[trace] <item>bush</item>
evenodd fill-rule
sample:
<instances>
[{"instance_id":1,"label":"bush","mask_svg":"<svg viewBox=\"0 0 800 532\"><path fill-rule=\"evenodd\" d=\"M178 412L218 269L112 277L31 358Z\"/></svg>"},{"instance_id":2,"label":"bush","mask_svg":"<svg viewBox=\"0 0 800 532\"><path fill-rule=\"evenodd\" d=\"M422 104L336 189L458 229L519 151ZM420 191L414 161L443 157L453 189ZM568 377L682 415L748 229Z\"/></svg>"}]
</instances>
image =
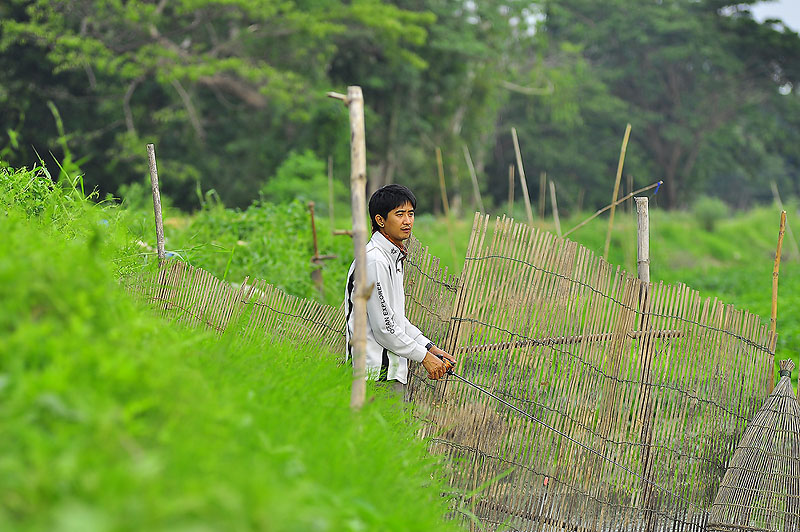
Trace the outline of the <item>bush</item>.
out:
<instances>
[{"instance_id":1,"label":"bush","mask_svg":"<svg viewBox=\"0 0 800 532\"><path fill-rule=\"evenodd\" d=\"M692 208L693 214L699 225L707 232L713 232L717 223L729 215L729 206L720 199L715 197L701 196L695 202Z\"/></svg>"},{"instance_id":2,"label":"bush","mask_svg":"<svg viewBox=\"0 0 800 532\"><path fill-rule=\"evenodd\" d=\"M310 201L315 202L320 212L327 212L329 193L329 188L326 167L326 163L318 158L310 149L301 153L291 152L277 170L275 175L269 179L261 189L260 194L263 200L275 203L286 203L297 200L305 204ZM347 204L349 200L349 190L341 181L334 180L334 202Z\"/></svg>"}]
</instances>

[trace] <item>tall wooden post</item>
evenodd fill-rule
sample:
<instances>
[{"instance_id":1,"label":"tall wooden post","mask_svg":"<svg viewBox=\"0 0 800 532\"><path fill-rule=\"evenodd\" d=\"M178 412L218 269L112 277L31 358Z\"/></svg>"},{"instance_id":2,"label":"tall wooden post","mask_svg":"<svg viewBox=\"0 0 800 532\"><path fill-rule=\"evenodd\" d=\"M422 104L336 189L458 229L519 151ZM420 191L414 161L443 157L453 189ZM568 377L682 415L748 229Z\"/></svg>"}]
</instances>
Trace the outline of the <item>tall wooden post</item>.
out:
<instances>
[{"instance_id":1,"label":"tall wooden post","mask_svg":"<svg viewBox=\"0 0 800 532\"><path fill-rule=\"evenodd\" d=\"M159 262L162 263L165 259L165 250L162 211L156 161L154 148L154 144L146 144L149 162L149 169L151 184L153 200L155 220L157 245L157 251Z\"/></svg>"},{"instance_id":2,"label":"tall wooden post","mask_svg":"<svg viewBox=\"0 0 800 532\"><path fill-rule=\"evenodd\" d=\"M512 136L521 184L522 191L529 225L533 226L533 217L527 183L525 175L516 129L512 127Z\"/></svg>"},{"instance_id":3,"label":"tall wooden post","mask_svg":"<svg viewBox=\"0 0 800 532\"><path fill-rule=\"evenodd\" d=\"M650 275L649 236L649 199L646 197L635 197L637 212L637 271L639 279L644 283L650 283Z\"/></svg>"},{"instance_id":4,"label":"tall wooden post","mask_svg":"<svg viewBox=\"0 0 800 532\"><path fill-rule=\"evenodd\" d=\"M366 155L363 93L360 86L350 86L346 96L334 93L327 93L330 97L342 99L349 109L351 132L351 200L355 265L355 289L353 305L354 329L350 342L353 348L353 363L354 369L350 407L358 411L364 403L366 390L365 379L367 314L366 305L372 290L372 286L367 286L366 267L366 222L367 218L366 203Z\"/></svg>"},{"instance_id":5,"label":"tall wooden post","mask_svg":"<svg viewBox=\"0 0 800 532\"><path fill-rule=\"evenodd\" d=\"M652 331L650 291L649 222L649 201L647 197L636 197L637 217L637 272L641 283L640 302L639 306L641 314L639 322L640 334L639 354L642 367L641 374L641 401L638 416L642 423L640 438L642 447L641 466L641 475L644 480L641 484L640 493L643 508L647 510L643 530L650 532L655 524L653 513L655 498L652 485L654 481L652 447L655 413L652 386L652 364L654 352L654 335Z\"/></svg>"}]
</instances>

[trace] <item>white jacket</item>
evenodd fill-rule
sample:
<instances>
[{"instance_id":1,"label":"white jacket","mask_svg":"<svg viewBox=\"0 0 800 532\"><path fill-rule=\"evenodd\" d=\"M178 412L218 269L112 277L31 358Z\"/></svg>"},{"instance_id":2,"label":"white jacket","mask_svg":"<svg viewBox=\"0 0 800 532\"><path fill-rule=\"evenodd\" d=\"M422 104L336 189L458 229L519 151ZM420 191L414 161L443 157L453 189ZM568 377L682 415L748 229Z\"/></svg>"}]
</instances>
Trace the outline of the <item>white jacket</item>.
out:
<instances>
[{"instance_id":1,"label":"white jacket","mask_svg":"<svg viewBox=\"0 0 800 532\"><path fill-rule=\"evenodd\" d=\"M371 295L367 302L367 337L366 370L368 380L397 380L406 385L408 376L408 359L420 362L425 358L430 340L424 336L420 330L409 322L405 316L405 298L403 282L403 276L405 253L379 232L375 232L366 246L366 270L367 284L373 286ZM347 359L352 358L352 347L350 341L354 328L353 299L355 288L354 261L348 272L345 294L345 312L347 323Z\"/></svg>"}]
</instances>

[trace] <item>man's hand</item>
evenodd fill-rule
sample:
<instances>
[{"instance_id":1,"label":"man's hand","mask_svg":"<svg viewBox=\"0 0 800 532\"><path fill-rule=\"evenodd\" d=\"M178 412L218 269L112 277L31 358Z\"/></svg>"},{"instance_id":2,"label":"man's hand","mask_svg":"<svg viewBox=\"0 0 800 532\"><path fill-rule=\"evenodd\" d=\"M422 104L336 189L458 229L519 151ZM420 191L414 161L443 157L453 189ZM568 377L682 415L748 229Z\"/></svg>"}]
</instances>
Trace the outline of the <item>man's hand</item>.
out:
<instances>
[{"instance_id":1,"label":"man's hand","mask_svg":"<svg viewBox=\"0 0 800 532\"><path fill-rule=\"evenodd\" d=\"M438 357L442 357L449 361L451 366L455 367L456 363L456 359L452 356L443 350L439 348L435 346L431 346L430 352Z\"/></svg>"},{"instance_id":2,"label":"man's hand","mask_svg":"<svg viewBox=\"0 0 800 532\"><path fill-rule=\"evenodd\" d=\"M446 374L448 367L443 361L433 354L432 355L432 350L427 352L422 362L422 364L428 372L430 379L437 380Z\"/></svg>"}]
</instances>

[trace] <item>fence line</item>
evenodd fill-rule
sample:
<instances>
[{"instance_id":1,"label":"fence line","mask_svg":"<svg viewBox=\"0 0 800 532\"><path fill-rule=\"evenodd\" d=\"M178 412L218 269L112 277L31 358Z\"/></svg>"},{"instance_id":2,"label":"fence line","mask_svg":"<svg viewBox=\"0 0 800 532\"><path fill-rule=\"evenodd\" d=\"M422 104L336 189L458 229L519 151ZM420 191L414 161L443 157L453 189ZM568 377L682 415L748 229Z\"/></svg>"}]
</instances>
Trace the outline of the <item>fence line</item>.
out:
<instances>
[{"instance_id":1,"label":"fence line","mask_svg":"<svg viewBox=\"0 0 800 532\"><path fill-rule=\"evenodd\" d=\"M645 284L574 243L502 217L491 224L488 216L476 215L461 277L451 274L418 241L410 240L405 265L406 315L433 341L459 358L457 373L514 406L510 408L454 378L432 383L418 364L412 364L408 393L432 450L446 456L448 481L461 502L489 531L501 526L523 530L702 530L726 465L746 424L766 396L773 363L766 326L756 316L700 295L684 285ZM128 290L176 321L204 325L220 334L234 326L250 339L270 337L319 346L335 353L345 353L343 310L290 296L263 281L245 282L236 288L179 261L158 270L145 271L127 281Z\"/></svg>"},{"instance_id":2,"label":"fence line","mask_svg":"<svg viewBox=\"0 0 800 532\"><path fill-rule=\"evenodd\" d=\"M758 317L711 299L703 299L686 285L644 284L578 245L505 218L496 220L493 232L486 216L476 216L458 291L446 290L447 297L413 304L414 320L433 320L453 309L443 345L459 359L458 373L529 414L524 416L454 379L431 385L416 366L410 392L425 420L423 435L431 438L431 448L449 457L449 479L455 493L470 493L490 479L509 474L464 502L489 530L502 523L513 529L548 530L702 530L727 462L744 427L766 395L773 362L767 328ZM416 287L423 277L432 290L442 275L427 264L416 277L407 275ZM410 302L421 297L411 292Z\"/></svg>"},{"instance_id":3,"label":"fence line","mask_svg":"<svg viewBox=\"0 0 800 532\"><path fill-rule=\"evenodd\" d=\"M248 340L258 340L265 337L324 348L333 353L343 353L345 341L344 332L345 323L342 308L337 308L289 295L262 280L250 282L247 277L238 289L218 279L208 272L174 260L159 269L146 269L126 281L126 287L136 298L152 303L161 314L180 323L205 326L221 334L233 326L237 327L241 335Z\"/></svg>"}]
</instances>

